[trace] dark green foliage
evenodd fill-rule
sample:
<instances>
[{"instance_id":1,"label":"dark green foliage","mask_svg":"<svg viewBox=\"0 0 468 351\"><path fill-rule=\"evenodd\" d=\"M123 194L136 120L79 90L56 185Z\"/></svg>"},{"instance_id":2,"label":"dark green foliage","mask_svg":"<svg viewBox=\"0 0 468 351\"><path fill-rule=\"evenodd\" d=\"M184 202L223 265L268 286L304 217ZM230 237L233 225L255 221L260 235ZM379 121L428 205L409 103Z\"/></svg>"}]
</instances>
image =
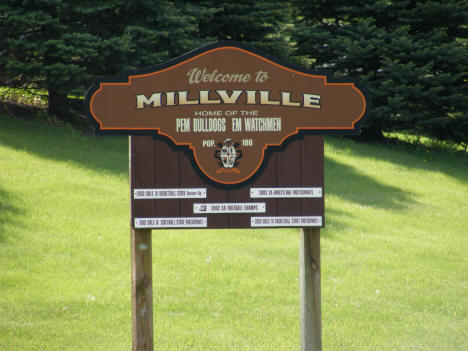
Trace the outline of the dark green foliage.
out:
<instances>
[{"instance_id":1,"label":"dark green foliage","mask_svg":"<svg viewBox=\"0 0 468 351\"><path fill-rule=\"evenodd\" d=\"M313 4L297 1L296 26L292 36L297 43L296 55L312 60L312 67L331 67L340 76L358 76L369 89L373 104L373 110L364 130L365 136L377 138L382 136L382 130L399 130L403 129L461 142L468 142L468 99L467 82L468 56L466 24L468 20L468 3L464 1L375 1L369 0L354 2L333 0Z\"/></svg>"},{"instance_id":2,"label":"dark green foliage","mask_svg":"<svg viewBox=\"0 0 468 351\"><path fill-rule=\"evenodd\" d=\"M186 5L180 2L160 0L155 2L143 1L87 1L34 0L28 1L9 0L0 4L0 45L2 72L4 70L3 85L27 87L38 90L48 90L49 110L54 114L65 115L69 107L67 103L67 94L83 95L85 88L91 84L90 77L97 75L114 75L132 68L153 65L192 49L203 42L198 37L198 28L194 17L211 11Z\"/></svg>"},{"instance_id":3,"label":"dark green foliage","mask_svg":"<svg viewBox=\"0 0 468 351\"><path fill-rule=\"evenodd\" d=\"M265 0L259 1L251 0L223 1L210 0L201 2L214 11L213 16L200 18L200 35L203 37L212 37L218 40L231 40L248 43L268 53L283 57L289 56L290 50L290 45L286 37L286 30L291 21L292 7L289 1L276 1L274 2Z\"/></svg>"},{"instance_id":4,"label":"dark green foliage","mask_svg":"<svg viewBox=\"0 0 468 351\"><path fill-rule=\"evenodd\" d=\"M69 32L68 37L62 38L65 27L59 19L58 1L5 1L0 6L0 38L1 62L2 70L8 78L7 84L14 86L24 86L42 88L46 87L55 92L60 84L65 84L69 81L84 79L84 69L77 63L72 60L70 44L74 39ZM58 51L62 51L62 57L59 57Z\"/></svg>"}]
</instances>

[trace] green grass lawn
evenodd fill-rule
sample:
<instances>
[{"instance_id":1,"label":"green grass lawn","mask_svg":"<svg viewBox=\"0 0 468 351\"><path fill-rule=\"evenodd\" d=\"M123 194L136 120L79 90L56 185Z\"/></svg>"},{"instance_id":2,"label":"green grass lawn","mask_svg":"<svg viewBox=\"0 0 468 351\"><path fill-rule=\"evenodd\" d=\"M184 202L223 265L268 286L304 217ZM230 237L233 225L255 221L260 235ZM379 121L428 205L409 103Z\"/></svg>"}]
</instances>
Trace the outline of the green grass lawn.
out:
<instances>
[{"instance_id":1,"label":"green grass lawn","mask_svg":"<svg viewBox=\"0 0 468 351\"><path fill-rule=\"evenodd\" d=\"M324 350L468 350L468 216L468 157L464 154L391 144L384 145L357 143L346 139L326 138L326 228L322 232L322 309ZM69 128L0 116L0 350L130 350L131 343L128 145L126 138L85 136ZM256 230L187 230L153 231L154 329L156 350L299 350L299 304L298 255L299 233L297 229Z\"/></svg>"}]
</instances>

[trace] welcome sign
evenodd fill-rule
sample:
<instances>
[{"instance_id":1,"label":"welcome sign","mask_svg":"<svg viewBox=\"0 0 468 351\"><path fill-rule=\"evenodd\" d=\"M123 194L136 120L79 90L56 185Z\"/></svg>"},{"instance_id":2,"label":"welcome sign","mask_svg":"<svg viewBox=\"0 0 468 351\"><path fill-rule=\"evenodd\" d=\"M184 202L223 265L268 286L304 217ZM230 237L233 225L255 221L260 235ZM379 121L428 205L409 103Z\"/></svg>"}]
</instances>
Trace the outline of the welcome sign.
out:
<instances>
[{"instance_id":1,"label":"welcome sign","mask_svg":"<svg viewBox=\"0 0 468 351\"><path fill-rule=\"evenodd\" d=\"M131 189L132 227L137 228L205 228L291 227L324 226L323 176L323 137L315 135L333 133L346 134L357 133L365 118L366 110L366 98L355 82L333 79L317 72L312 72L282 63L242 44L228 42L209 45L153 68L132 72L123 77L98 79L87 93L85 109L100 134L131 134Z\"/></svg>"},{"instance_id":2,"label":"welcome sign","mask_svg":"<svg viewBox=\"0 0 468 351\"><path fill-rule=\"evenodd\" d=\"M103 79L96 82L87 94L88 113L101 133L131 133L144 132L166 136L176 145L187 147L191 150L196 167L209 179L220 184L239 184L249 179L260 169L268 147L282 145L287 139L301 131L330 132L358 132L366 110L366 99L355 83L334 81L323 75L316 74L281 64L241 45L219 43L211 46L205 47L147 71L135 73L121 78Z\"/></svg>"}]
</instances>

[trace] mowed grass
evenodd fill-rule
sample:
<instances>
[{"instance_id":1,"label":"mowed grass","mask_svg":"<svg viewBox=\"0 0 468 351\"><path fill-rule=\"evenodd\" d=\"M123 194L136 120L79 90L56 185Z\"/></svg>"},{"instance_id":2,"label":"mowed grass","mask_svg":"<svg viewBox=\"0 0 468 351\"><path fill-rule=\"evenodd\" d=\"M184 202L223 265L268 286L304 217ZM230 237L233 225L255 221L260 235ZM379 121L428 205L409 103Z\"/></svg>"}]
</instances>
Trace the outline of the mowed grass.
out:
<instances>
[{"instance_id":1,"label":"mowed grass","mask_svg":"<svg viewBox=\"0 0 468 351\"><path fill-rule=\"evenodd\" d=\"M340 138L326 138L326 229L322 230L322 309L324 350L468 350L468 259L468 159L466 155L392 144L384 145L358 143ZM85 136L71 129L0 116L0 350L131 350L128 138ZM299 350L299 306L298 255L299 233L297 229L257 230L179 230L153 231L154 322L155 350Z\"/></svg>"}]
</instances>

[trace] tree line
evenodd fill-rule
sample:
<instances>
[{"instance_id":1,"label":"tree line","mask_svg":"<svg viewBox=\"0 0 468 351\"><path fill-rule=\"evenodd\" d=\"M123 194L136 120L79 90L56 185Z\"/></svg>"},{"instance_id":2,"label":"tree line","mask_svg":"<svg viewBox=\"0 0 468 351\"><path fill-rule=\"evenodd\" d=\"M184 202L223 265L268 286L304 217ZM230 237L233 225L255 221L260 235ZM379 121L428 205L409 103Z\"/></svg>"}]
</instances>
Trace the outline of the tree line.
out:
<instances>
[{"instance_id":1,"label":"tree line","mask_svg":"<svg viewBox=\"0 0 468 351\"><path fill-rule=\"evenodd\" d=\"M314 69L332 69L336 77L358 77L367 88L372 101L372 113L362 132L365 138L382 139L382 132L404 130L462 143L468 143L468 26L468 3L464 0L365 0L355 1L333 0L288 1L244 0L229 1L135 0L3 0L0 5L0 86L35 90L47 92L49 112L67 120L70 96L82 96L94 76L113 75L136 68L151 66L177 56L205 44L221 40L232 40L244 42L283 59Z\"/></svg>"}]
</instances>

